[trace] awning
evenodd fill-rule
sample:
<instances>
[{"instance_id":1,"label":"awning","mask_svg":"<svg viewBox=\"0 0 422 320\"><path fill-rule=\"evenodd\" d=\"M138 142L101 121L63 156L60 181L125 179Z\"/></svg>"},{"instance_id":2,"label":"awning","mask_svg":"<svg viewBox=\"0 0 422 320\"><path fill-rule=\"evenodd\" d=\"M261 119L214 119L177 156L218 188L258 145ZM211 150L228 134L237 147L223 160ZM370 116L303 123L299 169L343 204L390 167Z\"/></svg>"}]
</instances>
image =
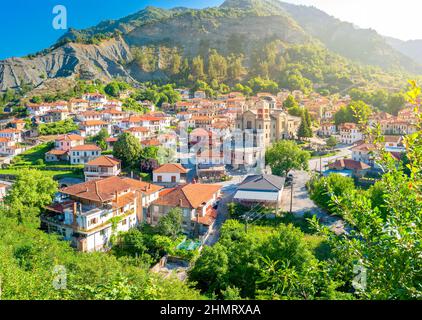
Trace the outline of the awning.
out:
<instances>
[{"instance_id":1,"label":"awning","mask_svg":"<svg viewBox=\"0 0 422 320\"><path fill-rule=\"evenodd\" d=\"M240 190L238 191L237 191L234 197L234 199L245 200L266 201L272 201L276 202L278 199L278 193L276 192L265 192L245 191Z\"/></svg>"}]
</instances>

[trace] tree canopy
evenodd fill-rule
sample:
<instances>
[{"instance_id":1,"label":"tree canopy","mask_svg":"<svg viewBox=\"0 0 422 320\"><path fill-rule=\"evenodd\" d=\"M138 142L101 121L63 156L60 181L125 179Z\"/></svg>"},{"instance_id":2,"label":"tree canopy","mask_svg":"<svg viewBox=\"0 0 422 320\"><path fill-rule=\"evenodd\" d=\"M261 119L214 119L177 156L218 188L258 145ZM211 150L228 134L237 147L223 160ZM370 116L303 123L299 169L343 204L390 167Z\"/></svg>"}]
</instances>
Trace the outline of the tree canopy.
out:
<instances>
[{"instance_id":1,"label":"tree canopy","mask_svg":"<svg viewBox=\"0 0 422 320\"><path fill-rule=\"evenodd\" d=\"M293 141L282 140L277 142L270 148L266 152L266 163L272 168L272 173L276 175L285 176L292 170L307 170L310 157L309 153L303 150Z\"/></svg>"}]
</instances>

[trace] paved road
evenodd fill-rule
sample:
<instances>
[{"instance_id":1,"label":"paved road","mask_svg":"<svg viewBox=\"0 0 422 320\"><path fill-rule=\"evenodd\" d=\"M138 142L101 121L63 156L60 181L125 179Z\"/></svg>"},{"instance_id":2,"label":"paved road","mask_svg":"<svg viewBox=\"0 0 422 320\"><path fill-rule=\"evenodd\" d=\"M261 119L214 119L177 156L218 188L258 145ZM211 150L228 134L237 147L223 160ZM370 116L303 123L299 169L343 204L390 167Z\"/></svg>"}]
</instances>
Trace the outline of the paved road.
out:
<instances>
[{"instance_id":1,"label":"paved road","mask_svg":"<svg viewBox=\"0 0 422 320\"><path fill-rule=\"evenodd\" d=\"M294 178L293 189L292 213L297 216L303 216L307 211L317 216L323 224L330 226L332 230L338 234L344 233L344 222L341 218L332 216L329 215L316 206L314 202L309 198L309 194L306 187L306 183L309 181L310 177L309 173L304 171L293 171ZM322 158L321 160L322 166L322 170L324 170L324 166L337 159L347 157L351 155L350 147L344 147L339 149L338 154L332 157ZM291 187L286 187L282 195L282 205L283 211L288 212L290 211L291 194ZM309 165L310 171L319 171L320 159L311 159Z\"/></svg>"},{"instance_id":2,"label":"paved road","mask_svg":"<svg viewBox=\"0 0 422 320\"><path fill-rule=\"evenodd\" d=\"M212 246L217 242L220 237L220 231L222 226L228 217L228 213L227 204L232 202L233 198L235 194L237 185L245 179L245 175L237 174L231 174L233 178L229 181L217 183L222 186L221 193L222 191L222 198L219 204L218 209L218 213L213 229L208 237L205 242L205 245Z\"/></svg>"},{"instance_id":3,"label":"paved road","mask_svg":"<svg viewBox=\"0 0 422 320\"><path fill-rule=\"evenodd\" d=\"M344 222L341 218L329 215L316 206L314 202L310 198L306 186L307 181L309 181L310 177L309 173L302 171L295 171L291 173L294 175L293 192L293 196L292 213L297 216L302 217L305 213L309 212L312 214L317 216L323 224L328 226L337 234L344 233ZM286 212L290 212L291 191L291 187L286 187L282 195L282 209Z\"/></svg>"},{"instance_id":4,"label":"paved road","mask_svg":"<svg viewBox=\"0 0 422 320\"><path fill-rule=\"evenodd\" d=\"M338 159L349 158L351 158L352 151L351 150L352 147L348 146L344 146L337 149L338 151L336 155L335 156L319 158L315 158L310 160L309 163L309 169L313 171L317 171L320 172L321 167L323 172L325 168L330 162L333 162Z\"/></svg>"}]
</instances>

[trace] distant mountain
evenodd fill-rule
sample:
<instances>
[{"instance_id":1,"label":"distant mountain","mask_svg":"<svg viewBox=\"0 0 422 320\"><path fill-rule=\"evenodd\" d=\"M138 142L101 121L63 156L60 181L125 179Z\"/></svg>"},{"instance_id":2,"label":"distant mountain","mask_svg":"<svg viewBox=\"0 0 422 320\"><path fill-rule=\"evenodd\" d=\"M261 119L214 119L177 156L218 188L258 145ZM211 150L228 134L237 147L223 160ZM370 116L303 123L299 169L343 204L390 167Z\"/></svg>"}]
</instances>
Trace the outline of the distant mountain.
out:
<instances>
[{"instance_id":1,"label":"distant mountain","mask_svg":"<svg viewBox=\"0 0 422 320\"><path fill-rule=\"evenodd\" d=\"M398 51L412 59L420 64L422 64L422 40L416 40L404 41L397 39L389 37L385 38L389 45Z\"/></svg>"},{"instance_id":2,"label":"distant mountain","mask_svg":"<svg viewBox=\"0 0 422 320\"><path fill-rule=\"evenodd\" d=\"M385 39L385 38L372 29L360 29L350 23L341 21L314 7L300 6L280 2L280 6L286 10L299 24L304 30L321 41L327 48L345 57L364 64L379 66L387 70L394 69L403 69L411 73L422 73L422 67L416 62L391 46ZM279 2L276 0L268 0L274 2Z\"/></svg>"},{"instance_id":3,"label":"distant mountain","mask_svg":"<svg viewBox=\"0 0 422 320\"><path fill-rule=\"evenodd\" d=\"M134 14L118 20L107 20L93 27L82 30L72 29L59 39L56 45L39 53L23 58L13 58L0 61L0 90L19 87L23 82L39 86L48 78L64 77L78 79L110 79L114 77L121 77L129 81L134 80L142 81L154 79L165 79L170 75L162 69L174 62L167 58L174 47L184 57L205 56L210 49L215 49L220 53L227 56L233 53L244 55L245 65L249 67L253 58L270 44L277 47L277 54L284 55L288 46L301 45L313 45L325 48L343 57L360 64L380 67L387 71L414 73L422 73L422 67L390 42L372 30L358 29L351 24L340 21L313 7L298 6L273 0L227 0L220 7L201 9L175 8L170 10L148 7ZM156 70L141 70L138 63L134 63L134 48L142 48L141 55L149 54L155 60ZM326 60L317 63L333 64L333 70L337 70L339 64L349 71L356 68L347 65L347 61L340 61L338 57L327 56ZM302 64L307 64L300 55L291 55L287 57L292 65L299 58Z\"/></svg>"}]
</instances>

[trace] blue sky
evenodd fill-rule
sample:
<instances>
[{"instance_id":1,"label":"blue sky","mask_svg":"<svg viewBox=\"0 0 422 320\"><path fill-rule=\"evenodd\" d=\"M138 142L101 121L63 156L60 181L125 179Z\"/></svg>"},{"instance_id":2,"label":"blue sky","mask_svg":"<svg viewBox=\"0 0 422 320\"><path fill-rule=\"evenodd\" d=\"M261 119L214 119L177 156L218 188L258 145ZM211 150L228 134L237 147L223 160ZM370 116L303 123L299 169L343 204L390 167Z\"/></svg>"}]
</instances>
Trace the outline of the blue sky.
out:
<instances>
[{"instance_id":1,"label":"blue sky","mask_svg":"<svg viewBox=\"0 0 422 320\"><path fill-rule=\"evenodd\" d=\"M63 5L67 8L68 26L79 29L95 25L100 22L107 19L117 19L138 11L146 6L151 5L159 7L168 8L179 6L184 6L192 8L197 8L208 7L218 5L224 1L220 0L206 0L208 1L194 0L2 0L0 14L0 30L2 31L0 37L0 60L12 56L21 56L41 50L48 47L54 43L64 32L63 30L56 30L52 27L52 23L54 16L52 12L55 5Z\"/></svg>"},{"instance_id":2,"label":"blue sky","mask_svg":"<svg viewBox=\"0 0 422 320\"><path fill-rule=\"evenodd\" d=\"M181 6L194 8L211 7L221 4L224 0L1 0L0 21L0 59L15 56L21 56L39 51L52 45L64 32L63 30L56 30L51 26L54 16L52 12L54 6L63 5L68 9L68 26L79 29L95 25L100 22L107 19L117 19L138 11L148 5L166 8ZM297 4L313 5L328 13L345 21L354 22L358 27L372 28L384 35L397 37L404 40L415 39L422 39L422 20L420 16L422 9L422 1L418 0L283 0Z\"/></svg>"}]
</instances>

